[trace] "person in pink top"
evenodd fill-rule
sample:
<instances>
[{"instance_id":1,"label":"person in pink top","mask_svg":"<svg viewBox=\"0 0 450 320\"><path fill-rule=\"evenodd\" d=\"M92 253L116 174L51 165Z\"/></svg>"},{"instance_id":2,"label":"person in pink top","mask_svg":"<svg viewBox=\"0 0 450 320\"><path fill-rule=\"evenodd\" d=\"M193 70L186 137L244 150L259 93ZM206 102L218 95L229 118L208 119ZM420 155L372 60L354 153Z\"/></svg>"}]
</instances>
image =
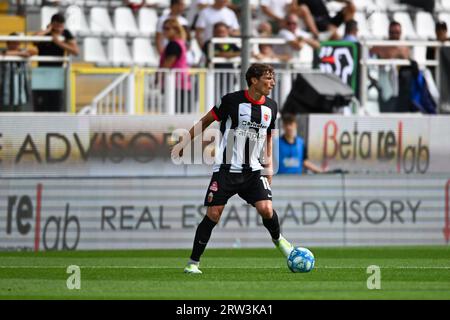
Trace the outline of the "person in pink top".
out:
<instances>
[{"instance_id":1,"label":"person in pink top","mask_svg":"<svg viewBox=\"0 0 450 320\"><path fill-rule=\"evenodd\" d=\"M192 111L189 102L191 86L188 68L187 57L186 34L185 30L178 21L176 18L168 18L163 25L163 35L169 41L161 54L159 67L162 68L177 69L177 73L175 79L176 95L175 93L176 101L176 111L181 113Z\"/></svg>"}]
</instances>

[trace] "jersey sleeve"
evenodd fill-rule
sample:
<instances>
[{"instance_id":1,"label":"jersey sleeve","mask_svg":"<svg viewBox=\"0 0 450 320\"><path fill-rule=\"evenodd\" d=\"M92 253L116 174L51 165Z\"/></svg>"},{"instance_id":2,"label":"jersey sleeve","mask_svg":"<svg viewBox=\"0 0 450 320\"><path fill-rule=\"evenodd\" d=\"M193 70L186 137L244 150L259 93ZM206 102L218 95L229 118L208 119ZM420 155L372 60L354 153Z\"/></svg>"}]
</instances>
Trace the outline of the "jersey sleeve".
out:
<instances>
[{"instance_id":1,"label":"jersey sleeve","mask_svg":"<svg viewBox=\"0 0 450 320\"><path fill-rule=\"evenodd\" d=\"M221 121L227 118L229 114L230 106L230 102L228 97L227 96L223 96L221 100L221 102L219 106L214 106L211 110L216 121Z\"/></svg>"}]
</instances>

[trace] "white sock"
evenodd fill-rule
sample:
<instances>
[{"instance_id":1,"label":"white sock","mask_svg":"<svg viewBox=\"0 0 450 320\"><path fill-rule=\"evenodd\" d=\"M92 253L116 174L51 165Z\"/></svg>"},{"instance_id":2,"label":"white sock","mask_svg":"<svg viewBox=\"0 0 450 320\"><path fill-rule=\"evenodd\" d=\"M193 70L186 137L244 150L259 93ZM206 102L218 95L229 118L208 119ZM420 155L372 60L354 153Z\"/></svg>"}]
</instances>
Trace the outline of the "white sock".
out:
<instances>
[{"instance_id":1,"label":"white sock","mask_svg":"<svg viewBox=\"0 0 450 320\"><path fill-rule=\"evenodd\" d=\"M195 261L191 259L190 258L188 264L193 264L199 266L199 261Z\"/></svg>"}]
</instances>

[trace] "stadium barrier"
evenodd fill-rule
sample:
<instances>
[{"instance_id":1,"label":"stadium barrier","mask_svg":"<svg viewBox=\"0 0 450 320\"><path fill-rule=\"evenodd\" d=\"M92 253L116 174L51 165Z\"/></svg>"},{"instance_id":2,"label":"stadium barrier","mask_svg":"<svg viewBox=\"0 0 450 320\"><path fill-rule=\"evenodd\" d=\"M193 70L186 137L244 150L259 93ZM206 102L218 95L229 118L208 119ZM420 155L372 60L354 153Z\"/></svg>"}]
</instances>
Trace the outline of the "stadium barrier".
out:
<instances>
[{"instance_id":1,"label":"stadium barrier","mask_svg":"<svg viewBox=\"0 0 450 320\"><path fill-rule=\"evenodd\" d=\"M78 116L58 114L12 114L4 113L0 119L0 177L94 177L187 176L208 175L212 168L204 163L204 153L208 144L212 147L211 138L206 137L219 127L216 121L205 134L205 142L195 154L194 164L174 165L170 157L170 150L176 139L172 134L177 129L189 130L199 119L200 115L150 115L140 116L118 115ZM376 117L325 115L312 115L300 118L299 130L307 143L309 159L317 165L333 170L340 169L354 173L432 174L450 173L450 140L444 137L450 137L449 116L430 116L397 114Z\"/></svg>"},{"instance_id":2,"label":"stadium barrier","mask_svg":"<svg viewBox=\"0 0 450 320\"><path fill-rule=\"evenodd\" d=\"M450 172L450 140L445 138L450 136L450 116L423 116L419 114L387 114L375 117L327 115L311 115L301 120L300 126L307 128L308 155L309 159L323 168L344 170L354 173L377 173L410 174L445 173Z\"/></svg>"},{"instance_id":3,"label":"stadium barrier","mask_svg":"<svg viewBox=\"0 0 450 320\"><path fill-rule=\"evenodd\" d=\"M0 178L0 250L46 250L122 249L191 248L196 226L205 214L203 202L210 177L116 178L87 178L50 178L28 179ZM450 175L344 175L291 176L276 176L273 181L273 204L278 213L283 233L293 243L304 246L373 246L412 245L443 245L448 243L450 231L449 212ZM255 209L236 196L230 200L209 244L212 248L261 247L273 247L270 237Z\"/></svg>"},{"instance_id":4,"label":"stadium barrier","mask_svg":"<svg viewBox=\"0 0 450 320\"><path fill-rule=\"evenodd\" d=\"M174 141L170 134L176 128L188 128L198 119L198 115L111 116L82 116L38 114L3 114L0 120L0 250L28 250L158 248L190 248L195 228L205 210L203 202L211 171L208 165L174 165L168 156ZM358 173L291 176L276 175L273 182L274 206L280 217L284 234L295 243L310 246L446 244L450 234L450 169L448 159L450 148L448 140L448 117L441 116L431 117L419 116L347 117L332 115L311 115L307 122L310 159L321 165L325 159L329 168L341 168ZM271 247L271 242L254 209L235 196L229 203L211 243L211 247Z\"/></svg>"},{"instance_id":5,"label":"stadium barrier","mask_svg":"<svg viewBox=\"0 0 450 320\"><path fill-rule=\"evenodd\" d=\"M71 90L72 96L72 113L92 114L169 114L204 113L217 103L223 95L240 89L240 69L191 69L187 70L131 67L133 68L95 68L82 66L72 68L71 80L72 86ZM312 73L321 72L317 70L285 70L281 69L276 72L276 84L271 95L281 106L286 99L298 74L307 72ZM93 95L86 105L78 101L88 102L83 96L95 86L94 82L99 79L103 81L107 79L103 89ZM185 81L190 84L185 88L181 85L181 81ZM82 81L93 85L87 86Z\"/></svg>"}]
</instances>

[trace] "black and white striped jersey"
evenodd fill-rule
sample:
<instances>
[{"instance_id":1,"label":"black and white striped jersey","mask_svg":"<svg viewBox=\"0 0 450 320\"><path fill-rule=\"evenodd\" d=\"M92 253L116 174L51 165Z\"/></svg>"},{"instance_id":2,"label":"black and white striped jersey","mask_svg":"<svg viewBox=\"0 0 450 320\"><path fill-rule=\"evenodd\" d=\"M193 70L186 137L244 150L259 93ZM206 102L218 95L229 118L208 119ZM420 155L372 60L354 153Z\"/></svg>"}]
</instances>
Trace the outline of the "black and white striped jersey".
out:
<instances>
[{"instance_id":1,"label":"black and white striped jersey","mask_svg":"<svg viewBox=\"0 0 450 320\"><path fill-rule=\"evenodd\" d=\"M278 110L277 103L271 99L264 96L258 101L253 100L249 95L247 91L243 90L228 94L222 97L220 105L212 107L212 113L215 119L220 122L221 140L215 154L215 163L212 170L216 172L222 169L237 173L245 171L255 171L264 169L261 162L263 155L267 135L270 134L270 130L274 129Z\"/></svg>"}]
</instances>

